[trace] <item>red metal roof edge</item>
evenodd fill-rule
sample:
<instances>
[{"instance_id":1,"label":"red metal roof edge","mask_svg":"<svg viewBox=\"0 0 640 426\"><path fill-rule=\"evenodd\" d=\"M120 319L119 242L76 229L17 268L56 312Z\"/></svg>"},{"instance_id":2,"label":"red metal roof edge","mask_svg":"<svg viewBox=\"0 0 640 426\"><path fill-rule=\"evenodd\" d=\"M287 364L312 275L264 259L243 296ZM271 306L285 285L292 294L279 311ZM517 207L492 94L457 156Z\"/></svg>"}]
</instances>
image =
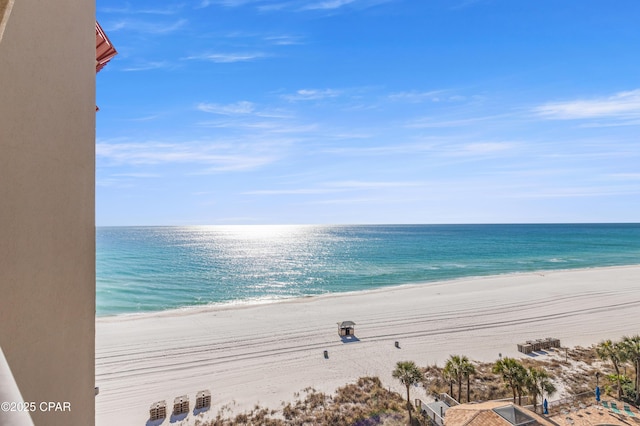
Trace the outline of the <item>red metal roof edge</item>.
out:
<instances>
[{"instance_id":1,"label":"red metal roof edge","mask_svg":"<svg viewBox=\"0 0 640 426\"><path fill-rule=\"evenodd\" d=\"M117 54L117 52L106 34L97 21L96 22L96 73L100 71L109 61L112 58Z\"/></svg>"}]
</instances>

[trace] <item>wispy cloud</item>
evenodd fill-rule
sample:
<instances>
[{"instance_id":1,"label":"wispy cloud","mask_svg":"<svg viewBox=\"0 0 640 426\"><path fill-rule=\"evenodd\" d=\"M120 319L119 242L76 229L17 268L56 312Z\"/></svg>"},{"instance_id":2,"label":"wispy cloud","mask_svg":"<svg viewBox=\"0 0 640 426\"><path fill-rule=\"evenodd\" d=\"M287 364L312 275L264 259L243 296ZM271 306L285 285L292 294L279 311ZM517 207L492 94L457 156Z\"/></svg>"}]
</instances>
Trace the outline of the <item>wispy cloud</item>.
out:
<instances>
[{"instance_id":1,"label":"wispy cloud","mask_svg":"<svg viewBox=\"0 0 640 426\"><path fill-rule=\"evenodd\" d=\"M477 97L473 97L469 98L466 96L451 94L451 90L435 90L431 91L409 91L393 93L388 96L389 99L393 101L398 101L414 103L429 102L461 102L469 100L476 100Z\"/></svg>"},{"instance_id":2,"label":"wispy cloud","mask_svg":"<svg viewBox=\"0 0 640 426\"><path fill-rule=\"evenodd\" d=\"M190 56L183 59L190 60L202 60L209 61L217 63L226 63L245 62L263 58L267 57L268 55L262 52L236 52L232 53L206 53L199 55Z\"/></svg>"},{"instance_id":3,"label":"wispy cloud","mask_svg":"<svg viewBox=\"0 0 640 426\"><path fill-rule=\"evenodd\" d=\"M282 97L287 100L292 102L301 101L319 100L329 98L334 98L340 96L342 93L342 91L331 89L301 89L292 94L283 95Z\"/></svg>"},{"instance_id":4,"label":"wispy cloud","mask_svg":"<svg viewBox=\"0 0 640 426\"><path fill-rule=\"evenodd\" d=\"M297 2L294 1L290 1L292 2L287 2L273 3L260 5L256 8L262 12L271 12L289 9Z\"/></svg>"},{"instance_id":5,"label":"wispy cloud","mask_svg":"<svg viewBox=\"0 0 640 426\"><path fill-rule=\"evenodd\" d=\"M202 8L207 7L213 5L219 5L227 7L237 7L242 6L246 4L255 2L255 0L201 0L199 7Z\"/></svg>"},{"instance_id":6,"label":"wispy cloud","mask_svg":"<svg viewBox=\"0 0 640 426\"><path fill-rule=\"evenodd\" d=\"M640 118L640 89L630 91L620 92L610 97L587 100L579 100L559 102L551 102L534 108L533 111L536 115L549 119L564 120L572 120L602 118L627 119L636 119Z\"/></svg>"},{"instance_id":7,"label":"wispy cloud","mask_svg":"<svg viewBox=\"0 0 640 426\"><path fill-rule=\"evenodd\" d=\"M129 118L128 121L137 122L139 122L152 121L157 119L160 118L161 114L157 114L153 115L149 115L140 117L133 118Z\"/></svg>"},{"instance_id":8,"label":"wispy cloud","mask_svg":"<svg viewBox=\"0 0 640 426\"><path fill-rule=\"evenodd\" d=\"M566 198L589 197L596 197L622 195L635 195L640 194L640 187L636 186L606 186L562 187L528 192L524 191L518 193L514 193L511 197L518 198Z\"/></svg>"},{"instance_id":9,"label":"wispy cloud","mask_svg":"<svg viewBox=\"0 0 640 426\"><path fill-rule=\"evenodd\" d=\"M315 200L310 202L309 204L320 205L343 205L364 204L368 204L382 202L386 204L392 201L387 197L354 197L350 196L346 198L332 199Z\"/></svg>"},{"instance_id":10,"label":"wispy cloud","mask_svg":"<svg viewBox=\"0 0 640 426\"><path fill-rule=\"evenodd\" d=\"M414 120L408 123L405 127L412 128L442 128L466 126L493 120L503 120L509 117L513 117L514 114L506 113L507 114L502 114L486 116L479 116L457 119L442 119L438 117L427 117Z\"/></svg>"},{"instance_id":11,"label":"wispy cloud","mask_svg":"<svg viewBox=\"0 0 640 426\"><path fill-rule=\"evenodd\" d=\"M606 176L608 178L614 180L636 180L640 181L640 173L613 173L615 174L610 174Z\"/></svg>"},{"instance_id":12,"label":"wispy cloud","mask_svg":"<svg viewBox=\"0 0 640 426\"><path fill-rule=\"evenodd\" d=\"M441 100L443 94L447 91L441 90L433 90L435 91L418 92L420 91L399 92L390 94L388 98L393 101L404 101L408 102L417 103L427 101L437 102Z\"/></svg>"},{"instance_id":13,"label":"wispy cloud","mask_svg":"<svg viewBox=\"0 0 640 426\"><path fill-rule=\"evenodd\" d=\"M398 144L360 147L356 146L338 147L324 148L319 151L323 153L343 155L368 156L406 155L413 153L420 153L434 150L436 143L416 143L414 144Z\"/></svg>"},{"instance_id":14,"label":"wispy cloud","mask_svg":"<svg viewBox=\"0 0 640 426\"><path fill-rule=\"evenodd\" d=\"M278 160L279 156L275 147L279 142L249 145L240 141L231 141L227 143L205 143L201 142L175 143L154 142L136 143L122 143L100 142L96 144L96 155L102 166L117 165L129 165L133 166L146 165L181 164L198 164L207 167L200 172L237 171L245 171L255 169Z\"/></svg>"},{"instance_id":15,"label":"wispy cloud","mask_svg":"<svg viewBox=\"0 0 640 426\"><path fill-rule=\"evenodd\" d=\"M318 150L319 153L363 157L363 156L378 157L404 156L427 155L431 157L437 156L441 158L447 158L466 157L480 159L484 159L488 157L503 156L520 148L525 144L515 141L487 141L469 142L464 139L454 138L450 139L440 137L436 138L428 138L423 141L401 144L388 144L376 146L355 146L322 148Z\"/></svg>"},{"instance_id":16,"label":"wispy cloud","mask_svg":"<svg viewBox=\"0 0 640 426\"><path fill-rule=\"evenodd\" d=\"M162 15L173 15L179 12L183 8L184 4L173 4L175 5L170 5L163 8L151 9L134 9L129 6L117 8L115 7L100 8L100 13L127 14L139 14Z\"/></svg>"},{"instance_id":17,"label":"wispy cloud","mask_svg":"<svg viewBox=\"0 0 640 426\"><path fill-rule=\"evenodd\" d=\"M114 188L118 188L122 189L127 188L133 188L135 185L129 180L124 180L121 178L102 178L98 177L100 178L96 178L96 187Z\"/></svg>"},{"instance_id":18,"label":"wispy cloud","mask_svg":"<svg viewBox=\"0 0 640 426\"><path fill-rule=\"evenodd\" d=\"M278 2L270 2L263 0L202 0L198 7L206 7L216 5L227 7L239 7L249 5L254 5L259 11L268 12L285 10L297 12L310 11L334 11L345 7L351 5L356 8L368 8L379 4L388 2L394 0L298 0L294 0Z\"/></svg>"},{"instance_id":19,"label":"wispy cloud","mask_svg":"<svg viewBox=\"0 0 640 426\"><path fill-rule=\"evenodd\" d=\"M112 175L112 176L119 177L124 177L143 178L159 178L163 176L161 174L147 173L133 172L131 173L117 173Z\"/></svg>"},{"instance_id":20,"label":"wispy cloud","mask_svg":"<svg viewBox=\"0 0 640 426\"><path fill-rule=\"evenodd\" d=\"M211 103L201 103L197 105L197 109L204 112L216 114L227 115L240 115L253 113L255 110L255 106L252 102L244 101L240 101L238 102L224 105Z\"/></svg>"},{"instance_id":21,"label":"wispy cloud","mask_svg":"<svg viewBox=\"0 0 640 426\"><path fill-rule=\"evenodd\" d=\"M176 21L166 23L160 22L153 22L131 19L125 19L107 24L105 29L107 32L128 31L148 34L159 35L172 33L184 27L188 23L187 19L180 19Z\"/></svg>"},{"instance_id":22,"label":"wispy cloud","mask_svg":"<svg viewBox=\"0 0 640 426\"><path fill-rule=\"evenodd\" d=\"M279 189L263 190L247 191L242 194L246 195L310 195L330 193L331 192L336 192L327 188L301 188L297 189Z\"/></svg>"},{"instance_id":23,"label":"wispy cloud","mask_svg":"<svg viewBox=\"0 0 640 426\"><path fill-rule=\"evenodd\" d=\"M358 0L329 0L327 1L317 2L309 4L303 7L302 6L302 10L326 10L337 9L349 4L353 3Z\"/></svg>"},{"instance_id":24,"label":"wispy cloud","mask_svg":"<svg viewBox=\"0 0 640 426\"><path fill-rule=\"evenodd\" d=\"M298 45L303 44L301 37L292 35L272 35L264 37L264 40L274 45L282 46L293 45Z\"/></svg>"},{"instance_id":25,"label":"wispy cloud","mask_svg":"<svg viewBox=\"0 0 640 426\"><path fill-rule=\"evenodd\" d=\"M452 147L449 151L449 155L463 156L468 155L477 156L509 151L513 150L518 145L513 142L474 142Z\"/></svg>"},{"instance_id":26,"label":"wispy cloud","mask_svg":"<svg viewBox=\"0 0 640 426\"><path fill-rule=\"evenodd\" d=\"M252 138L260 136L279 135L298 135L297 138L304 137L318 132L318 124L300 120L290 111L275 107L262 108L259 104L244 100L233 103L223 104L202 102L196 105L196 109L215 116L220 116L212 120L202 120L196 124L201 127L227 129L237 134L241 134Z\"/></svg>"},{"instance_id":27,"label":"wispy cloud","mask_svg":"<svg viewBox=\"0 0 640 426\"><path fill-rule=\"evenodd\" d=\"M325 183L328 187L351 190L368 189L396 188L403 187L410 187L423 186L425 183L421 181L368 181L350 180L348 181L338 181Z\"/></svg>"},{"instance_id":28,"label":"wispy cloud","mask_svg":"<svg viewBox=\"0 0 640 426\"><path fill-rule=\"evenodd\" d=\"M303 11L311 11L315 10L324 11L331 11L339 9L349 5L359 9L369 8L380 4L389 2L394 0L326 0L322 1L313 1L300 7L298 10Z\"/></svg>"},{"instance_id":29,"label":"wispy cloud","mask_svg":"<svg viewBox=\"0 0 640 426\"><path fill-rule=\"evenodd\" d=\"M308 195L325 194L366 190L377 190L391 188L416 187L425 185L425 182L419 181L366 181L351 180L347 181L341 181L327 182L320 184L316 187L306 188L271 189L250 191L243 193L246 195Z\"/></svg>"},{"instance_id":30,"label":"wispy cloud","mask_svg":"<svg viewBox=\"0 0 640 426\"><path fill-rule=\"evenodd\" d=\"M225 117L220 119L200 121L196 124L203 127L226 129L241 131L261 132L263 134L293 134L298 133L303 134L315 131L318 127L314 124L303 124L296 122L295 117L286 111L279 109L261 109L254 103L247 101L239 101L237 102L228 104L206 103L200 103L195 107L202 112Z\"/></svg>"},{"instance_id":31,"label":"wispy cloud","mask_svg":"<svg viewBox=\"0 0 640 426\"><path fill-rule=\"evenodd\" d=\"M245 119L236 119L200 122L198 125L205 127L259 132L262 134L293 134L306 135L312 132L316 132L319 127L315 124L294 124L277 120Z\"/></svg>"},{"instance_id":32,"label":"wispy cloud","mask_svg":"<svg viewBox=\"0 0 640 426\"><path fill-rule=\"evenodd\" d=\"M149 61L147 62L139 62L119 69L122 71L129 72L148 71L158 69L169 69L174 68L177 66L167 61Z\"/></svg>"}]
</instances>

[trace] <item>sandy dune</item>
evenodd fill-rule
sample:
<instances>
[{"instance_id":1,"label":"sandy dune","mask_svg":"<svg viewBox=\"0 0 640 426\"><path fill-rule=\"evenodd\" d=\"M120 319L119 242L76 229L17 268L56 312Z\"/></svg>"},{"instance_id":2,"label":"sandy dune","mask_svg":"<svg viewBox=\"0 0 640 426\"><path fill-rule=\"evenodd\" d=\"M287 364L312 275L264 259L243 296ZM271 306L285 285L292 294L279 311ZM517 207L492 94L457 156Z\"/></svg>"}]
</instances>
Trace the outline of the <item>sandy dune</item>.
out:
<instances>
[{"instance_id":1,"label":"sandy dune","mask_svg":"<svg viewBox=\"0 0 640 426\"><path fill-rule=\"evenodd\" d=\"M211 389L214 404L208 414L214 414L224 404L232 404L236 412L248 409L258 403L277 409L283 400L293 400L293 394L309 386L328 392L361 376L376 375L390 388L403 391L390 374L398 360L412 360L421 365L443 362L450 354L464 354L475 360L492 361L499 356L520 356L515 344L525 340L547 337L558 337L564 346L589 345L605 338L617 339L623 335L640 333L640 266L621 267L518 274L461 280L356 293L309 298L262 305L192 309L153 314L99 318L96 322L96 383L101 392L96 398L96 425L146 425L150 403L165 399L170 407L174 397L187 393L193 406L196 391ZM358 342L343 343L338 336L336 322L354 320ZM191 413L182 424L192 424L196 417ZM416 388L413 395L420 398L422 389ZM329 359L323 358L323 350L329 350ZM400 350L393 345L399 340ZM169 417L163 424L171 425Z\"/></svg>"}]
</instances>

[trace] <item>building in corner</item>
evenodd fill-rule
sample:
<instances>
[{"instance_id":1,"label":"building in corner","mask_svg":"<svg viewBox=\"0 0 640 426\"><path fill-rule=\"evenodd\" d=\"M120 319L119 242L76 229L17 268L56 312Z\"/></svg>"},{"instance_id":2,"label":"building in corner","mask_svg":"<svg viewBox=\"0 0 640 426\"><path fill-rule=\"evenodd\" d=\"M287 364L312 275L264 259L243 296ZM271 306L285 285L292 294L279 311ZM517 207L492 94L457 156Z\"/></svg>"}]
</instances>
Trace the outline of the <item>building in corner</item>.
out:
<instances>
[{"instance_id":1,"label":"building in corner","mask_svg":"<svg viewBox=\"0 0 640 426\"><path fill-rule=\"evenodd\" d=\"M0 0L0 348L23 400L37 404L31 414L34 425L86 426L94 424L95 292L95 88L97 27L95 21L95 3L91 1L59 0ZM7 377L3 374L0 389L7 385ZM6 417L1 424L10 424Z\"/></svg>"}]
</instances>

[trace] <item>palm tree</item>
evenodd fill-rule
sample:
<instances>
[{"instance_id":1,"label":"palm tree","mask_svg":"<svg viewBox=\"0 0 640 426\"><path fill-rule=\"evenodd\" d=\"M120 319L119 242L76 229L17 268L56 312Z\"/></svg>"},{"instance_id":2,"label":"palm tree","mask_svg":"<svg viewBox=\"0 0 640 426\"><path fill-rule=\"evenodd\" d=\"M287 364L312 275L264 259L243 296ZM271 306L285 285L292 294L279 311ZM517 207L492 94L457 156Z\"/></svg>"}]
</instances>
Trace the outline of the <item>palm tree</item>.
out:
<instances>
[{"instance_id":1,"label":"palm tree","mask_svg":"<svg viewBox=\"0 0 640 426\"><path fill-rule=\"evenodd\" d=\"M466 390L467 402L470 402L470 376L476 374L476 371L475 367L469 360L466 356L462 356L462 362L460 366L462 377L466 379L467 388Z\"/></svg>"},{"instance_id":2,"label":"palm tree","mask_svg":"<svg viewBox=\"0 0 640 426\"><path fill-rule=\"evenodd\" d=\"M454 371L454 367L452 363L447 362L442 372L443 378L445 381L449 383L449 394L452 398L453 396L453 384L456 380L456 372Z\"/></svg>"},{"instance_id":3,"label":"palm tree","mask_svg":"<svg viewBox=\"0 0 640 426\"><path fill-rule=\"evenodd\" d=\"M620 343L615 343L610 340L606 340L599 343L596 348L597 355L602 359L611 361L616 372L616 378L618 386L618 399L621 399L622 391L620 369L619 367L621 363L625 361L625 353L623 347Z\"/></svg>"},{"instance_id":4,"label":"palm tree","mask_svg":"<svg viewBox=\"0 0 640 426\"><path fill-rule=\"evenodd\" d=\"M640 373L640 335L636 335L631 337L625 335L622 340L622 344L624 348L625 358L630 361L634 364L635 376L635 386L634 386L636 393L636 404L640 403Z\"/></svg>"},{"instance_id":5,"label":"palm tree","mask_svg":"<svg viewBox=\"0 0 640 426\"><path fill-rule=\"evenodd\" d=\"M521 404L521 398L527 374L527 370L523 365L513 358L505 357L505 358L498 360L493 367L493 373L501 375L506 387L511 388L513 393L513 403L516 404L516 394L518 397L518 403Z\"/></svg>"},{"instance_id":6,"label":"palm tree","mask_svg":"<svg viewBox=\"0 0 640 426\"><path fill-rule=\"evenodd\" d=\"M463 372L462 369L463 361L463 357L468 363L468 358L457 355L450 355L450 356L445 365L445 370L450 379L454 379L458 386L457 401L460 402L461 400L461 392ZM452 391L452 386L450 386L450 390Z\"/></svg>"},{"instance_id":7,"label":"palm tree","mask_svg":"<svg viewBox=\"0 0 640 426\"><path fill-rule=\"evenodd\" d=\"M525 387L533 399L534 413L537 409L537 400L539 395L543 399L545 393L548 395L555 393L556 389L550 379L549 375L544 370L533 367L530 367L527 372Z\"/></svg>"},{"instance_id":8,"label":"palm tree","mask_svg":"<svg viewBox=\"0 0 640 426\"><path fill-rule=\"evenodd\" d=\"M396 367L392 374L393 377L399 380L402 384L406 386L407 394L407 408L409 415L409 425L412 425L412 408L410 400L410 386L421 382L423 378L423 374L413 361L399 361L396 365Z\"/></svg>"}]
</instances>

